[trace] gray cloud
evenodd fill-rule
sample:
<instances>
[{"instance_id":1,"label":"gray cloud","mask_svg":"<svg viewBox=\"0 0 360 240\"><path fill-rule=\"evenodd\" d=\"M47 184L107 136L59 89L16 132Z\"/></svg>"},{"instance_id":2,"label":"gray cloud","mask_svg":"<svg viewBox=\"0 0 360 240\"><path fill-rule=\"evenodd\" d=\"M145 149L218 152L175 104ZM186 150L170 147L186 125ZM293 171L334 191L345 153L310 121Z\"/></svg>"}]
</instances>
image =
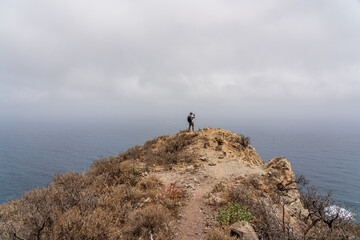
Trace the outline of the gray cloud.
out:
<instances>
[{"instance_id":1,"label":"gray cloud","mask_svg":"<svg viewBox=\"0 0 360 240\"><path fill-rule=\"evenodd\" d=\"M349 113L355 112L360 96L360 47L360 3L354 0L306 1L237 1L231 0L167 1L163 0L141 1L60 1L9 1L0 3L0 107L7 113L43 113L56 112L64 114L100 112L106 114L112 114L114 108L130 112L168 110L174 107L182 111L191 107L209 112L213 107L225 109L242 107L266 113L270 107L280 113L284 110L308 114L317 112L320 107L331 112L342 111L345 104Z\"/></svg>"}]
</instances>

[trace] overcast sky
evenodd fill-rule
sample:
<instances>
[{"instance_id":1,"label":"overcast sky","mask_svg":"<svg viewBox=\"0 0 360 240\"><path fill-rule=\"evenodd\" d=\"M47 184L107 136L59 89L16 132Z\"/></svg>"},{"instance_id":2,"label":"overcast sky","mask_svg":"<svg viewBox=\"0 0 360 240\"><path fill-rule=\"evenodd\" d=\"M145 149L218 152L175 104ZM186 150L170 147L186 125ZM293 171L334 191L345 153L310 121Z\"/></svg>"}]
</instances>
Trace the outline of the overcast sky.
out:
<instances>
[{"instance_id":1,"label":"overcast sky","mask_svg":"<svg viewBox=\"0 0 360 240\"><path fill-rule=\"evenodd\" d=\"M287 116L291 118L332 117L341 116L345 119L359 119L360 85L360 5L358 0L265 0L261 1L221 0L106 0L99 1L85 0L70 1L66 0L39 1L0 0L0 114L6 118L47 117L62 116L66 118L99 115L105 118L140 115L159 114L178 115L193 111L208 117L216 113L252 119L275 116Z\"/></svg>"}]
</instances>

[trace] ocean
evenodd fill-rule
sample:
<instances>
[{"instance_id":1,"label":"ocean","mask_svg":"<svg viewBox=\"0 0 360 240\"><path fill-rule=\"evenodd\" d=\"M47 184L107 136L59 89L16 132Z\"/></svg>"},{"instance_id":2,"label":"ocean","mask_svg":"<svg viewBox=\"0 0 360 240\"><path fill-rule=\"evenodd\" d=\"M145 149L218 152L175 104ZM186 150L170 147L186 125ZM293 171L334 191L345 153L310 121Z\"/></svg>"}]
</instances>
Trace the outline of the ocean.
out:
<instances>
[{"instance_id":1,"label":"ocean","mask_svg":"<svg viewBox=\"0 0 360 240\"><path fill-rule=\"evenodd\" d=\"M135 145L141 145L146 141L161 135L171 135L186 127L186 122L159 122L140 124L103 123L99 122L88 124L54 123L29 123L9 122L0 124L0 204L7 201L20 198L22 194L36 187L42 187L51 183L52 176L56 173L63 173L67 171L86 171L94 160L112 155L116 155ZM246 125L230 123L225 123L220 127L237 133L241 133L251 138L251 144L266 162L277 156L285 156L291 163L292 168L295 174L302 174L310 180L310 184L318 187L320 192L332 191L334 200L342 204L351 211L355 212L359 217L360 201L360 131L349 128L308 126L296 127L292 126ZM197 127L206 127L201 122Z\"/></svg>"}]
</instances>

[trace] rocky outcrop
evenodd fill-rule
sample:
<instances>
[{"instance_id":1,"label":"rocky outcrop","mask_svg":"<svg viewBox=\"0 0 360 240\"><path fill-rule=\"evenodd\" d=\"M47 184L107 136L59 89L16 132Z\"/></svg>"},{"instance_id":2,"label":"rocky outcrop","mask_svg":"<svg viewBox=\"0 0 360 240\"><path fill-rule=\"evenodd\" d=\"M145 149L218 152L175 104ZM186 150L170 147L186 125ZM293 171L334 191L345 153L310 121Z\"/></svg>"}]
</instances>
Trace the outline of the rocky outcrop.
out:
<instances>
[{"instance_id":1,"label":"rocky outcrop","mask_svg":"<svg viewBox=\"0 0 360 240\"><path fill-rule=\"evenodd\" d=\"M305 227L299 219L308 215L307 210L303 206L300 200L300 196L295 179L295 175L291 168L290 162L284 157L277 157L265 163L249 143L247 138L241 135L222 129L216 129L206 128L195 132L182 132L170 137L165 137L156 143L156 149L168 148L165 146L171 142L184 142L185 139L189 143L184 145L181 151L194 153L198 156L199 166L205 165L211 167L208 171L211 177L216 177L219 179L227 177L229 182L225 183L230 185L237 184L244 187L249 195L264 203L266 208L270 210L275 214L277 219L283 219L296 231L301 232ZM209 193L205 201L209 205L215 207L220 207L226 203L226 195L221 191ZM237 162L233 165L226 163ZM231 174L234 178L229 178Z\"/></svg>"},{"instance_id":2,"label":"rocky outcrop","mask_svg":"<svg viewBox=\"0 0 360 240\"><path fill-rule=\"evenodd\" d=\"M210 155L217 156L217 158L230 160L237 159L243 163L248 166L260 166L265 164L254 148L249 143L250 139L242 135L237 134L230 131L217 128L218 129L212 129L208 127L193 133L184 133L187 134L195 134L194 143L191 147L196 149L200 155Z\"/></svg>"},{"instance_id":3,"label":"rocky outcrop","mask_svg":"<svg viewBox=\"0 0 360 240\"><path fill-rule=\"evenodd\" d=\"M278 157L271 160L266 164L265 169L265 176L266 180L270 186L276 187L275 191L282 199L286 207L286 210L289 215L293 217L296 216L307 216L308 212L302 205L300 199L300 194L298 190L297 185L295 181L295 175L291 168L290 162L284 157Z\"/></svg>"},{"instance_id":4,"label":"rocky outcrop","mask_svg":"<svg viewBox=\"0 0 360 240\"><path fill-rule=\"evenodd\" d=\"M258 240L258 237L255 232L251 224L245 221L240 221L233 224L229 227L232 235L238 236L241 240Z\"/></svg>"}]
</instances>

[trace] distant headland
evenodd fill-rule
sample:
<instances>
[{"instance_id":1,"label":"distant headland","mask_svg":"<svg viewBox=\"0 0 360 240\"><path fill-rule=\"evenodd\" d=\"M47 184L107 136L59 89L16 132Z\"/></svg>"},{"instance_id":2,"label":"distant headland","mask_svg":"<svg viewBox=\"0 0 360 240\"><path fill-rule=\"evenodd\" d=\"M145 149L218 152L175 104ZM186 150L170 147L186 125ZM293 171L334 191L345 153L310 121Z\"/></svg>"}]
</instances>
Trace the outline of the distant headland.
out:
<instances>
[{"instance_id":1,"label":"distant headland","mask_svg":"<svg viewBox=\"0 0 360 240\"><path fill-rule=\"evenodd\" d=\"M118 155L96 160L85 173L71 172L54 176L51 184L47 187L34 189L26 194L20 199L0 205L0 239L152 239L207 239L211 240L250 239L356 239L360 234L360 223L351 216L344 215L339 208L333 208L334 204L329 195L321 195L312 187L307 187L307 180L302 176L295 176L290 163L285 157L275 157L266 164L250 144L250 138L222 129L212 129L208 127L194 132L182 131L172 136L161 136L148 141L142 146L136 146Z\"/></svg>"}]
</instances>

